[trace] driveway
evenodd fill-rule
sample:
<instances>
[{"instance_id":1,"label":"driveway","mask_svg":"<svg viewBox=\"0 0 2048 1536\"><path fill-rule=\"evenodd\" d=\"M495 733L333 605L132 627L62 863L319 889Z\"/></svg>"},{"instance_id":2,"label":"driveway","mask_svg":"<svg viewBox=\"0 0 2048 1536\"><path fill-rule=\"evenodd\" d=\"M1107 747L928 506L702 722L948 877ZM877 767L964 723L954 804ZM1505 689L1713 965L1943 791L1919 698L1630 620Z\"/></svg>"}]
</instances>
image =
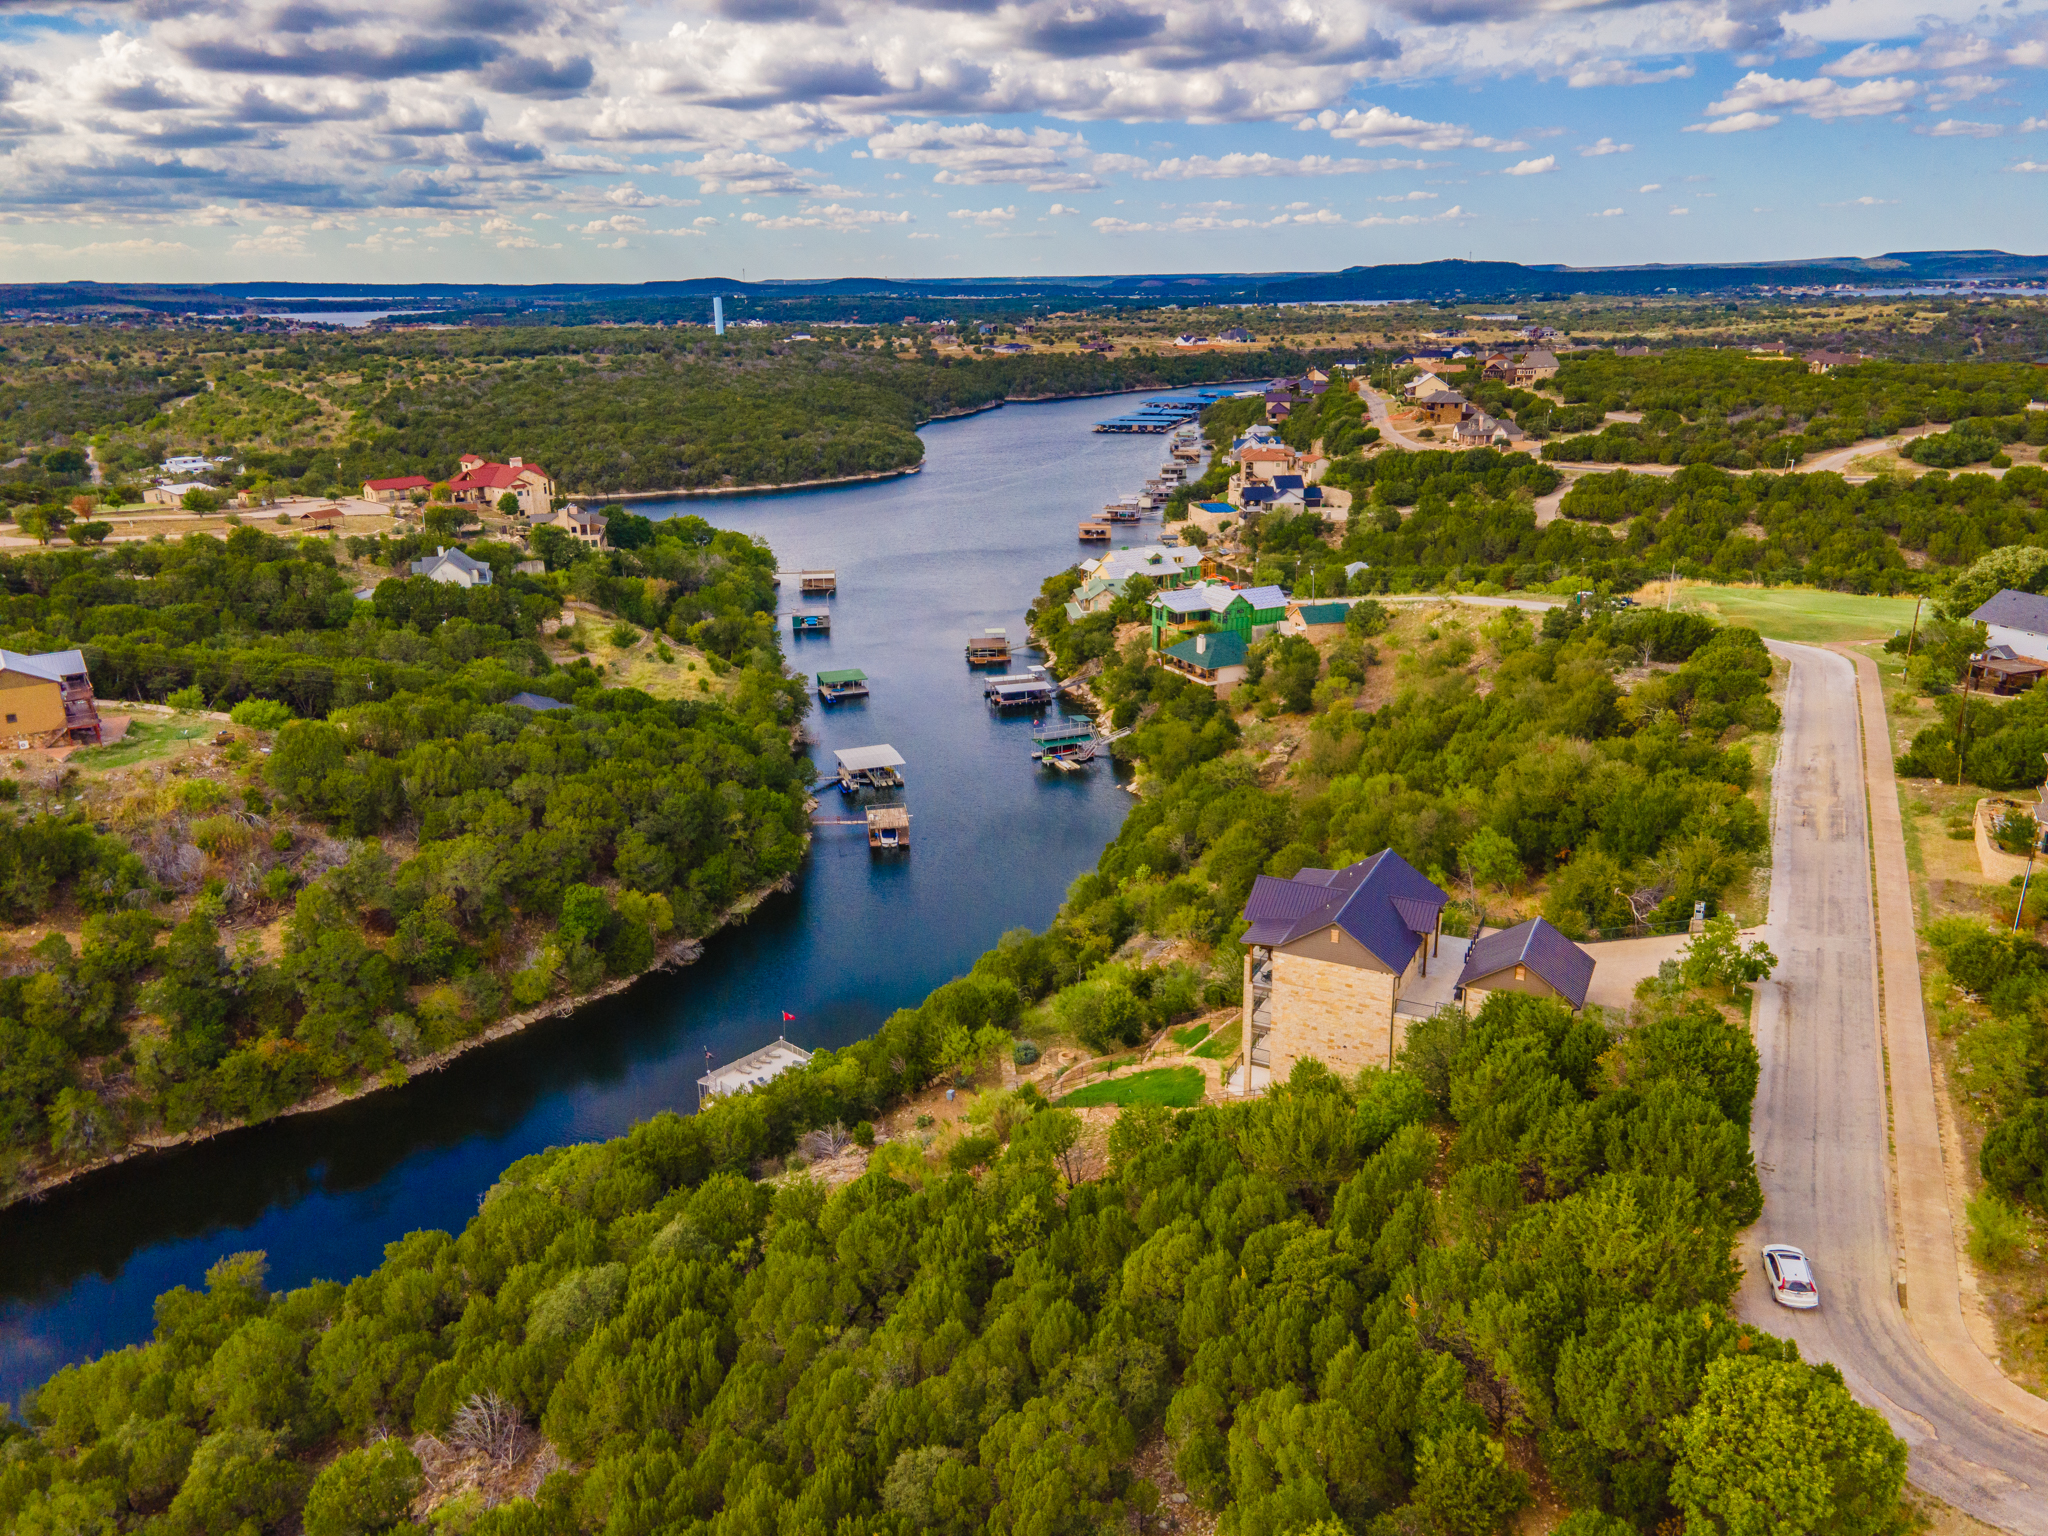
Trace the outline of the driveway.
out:
<instances>
[{"instance_id":1,"label":"driveway","mask_svg":"<svg viewBox=\"0 0 2048 1536\"><path fill-rule=\"evenodd\" d=\"M1797 1341L1804 1355L1836 1363L1856 1397L1879 1410L1910 1448L1912 1481L1978 1518L2013 1531L2048 1532L2048 1438L2030 1432L1976 1393L1962 1389L1917 1337L1899 1300L1900 1230L1892 1197L1886 1067L1881 1041L1870 840L1855 673L1846 658L1813 648L1771 642L1771 649L1792 661L1784 706L1785 734L1775 779L1773 869L1766 937L1781 962L1774 977L1759 988L1755 1033L1763 1067L1751 1134L1766 1202L1764 1217L1744 1237L1741 1254L1748 1270L1736 1307L1745 1320ZM1815 1313L1791 1313L1772 1302L1761 1277L1757 1248L1770 1240L1804 1247L1817 1271L1824 1303ZM1934 1322L1940 1298L1907 1296L1927 1326Z\"/></svg>"}]
</instances>

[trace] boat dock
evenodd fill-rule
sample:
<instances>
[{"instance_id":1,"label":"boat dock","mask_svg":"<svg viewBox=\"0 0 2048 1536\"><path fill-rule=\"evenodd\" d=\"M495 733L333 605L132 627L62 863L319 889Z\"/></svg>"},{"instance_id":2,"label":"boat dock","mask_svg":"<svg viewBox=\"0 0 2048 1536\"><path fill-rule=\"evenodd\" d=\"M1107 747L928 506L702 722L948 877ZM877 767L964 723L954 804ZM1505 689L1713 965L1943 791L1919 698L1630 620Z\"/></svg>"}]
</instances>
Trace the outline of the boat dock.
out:
<instances>
[{"instance_id":1,"label":"boat dock","mask_svg":"<svg viewBox=\"0 0 2048 1536\"><path fill-rule=\"evenodd\" d=\"M774 1042L731 1063L711 1070L697 1080L700 1109L708 1098L729 1095L764 1085L788 1070L809 1063L813 1054L779 1037Z\"/></svg>"},{"instance_id":2,"label":"boat dock","mask_svg":"<svg viewBox=\"0 0 2048 1536\"><path fill-rule=\"evenodd\" d=\"M909 833L910 813L906 807L898 805L869 806L865 817L870 850L885 851L907 850L910 844Z\"/></svg>"},{"instance_id":3,"label":"boat dock","mask_svg":"<svg viewBox=\"0 0 2048 1536\"><path fill-rule=\"evenodd\" d=\"M829 633L831 626L831 619L829 613L805 613L790 614L792 631L794 635L817 633Z\"/></svg>"},{"instance_id":4,"label":"boat dock","mask_svg":"<svg viewBox=\"0 0 2048 1536\"><path fill-rule=\"evenodd\" d=\"M1076 771L1079 765L1093 759L1098 743L1093 722L1086 718L1062 718L1034 727L1032 755L1046 766L1066 771Z\"/></svg>"},{"instance_id":5,"label":"boat dock","mask_svg":"<svg viewBox=\"0 0 2048 1536\"><path fill-rule=\"evenodd\" d=\"M1058 688L1048 676L1024 674L992 679L985 690L985 697L999 709L1044 707L1051 704L1057 696Z\"/></svg>"},{"instance_id":6,"label":"boat dock","mask_svg":"<svg viewBox=\"0 0 2048 1536\"><path fill-rule=\"evenodd\" d=\"M819 696L824 703L834 703L855 698L865 698L870 696L866 675L859 669L842 669L822 672L816 675Z\"/></svg>"},{"instance_id":7,"label":"boat dock","mask_svg":"<svg viewBox=\"0 0 2048 1536\"><path fill-rule=\"evenodd\" d=\"M891 745L880 745L835 750L833 755L838 762L838 783L842 793L853 794L862 789L880 790L903 787L904 779L899 771L907 762Z\"/></svg>"},{"instance_id":8,"label":"boat dock","mask_svg":"<svg viewBox=\"0 0 2048 1536\"><path fill-rule=\"evenodd\" d=\"M1113 526L1109 521L1097 520L1084 520L1078 524L1078 538L1085 542L1107 542L1112 538Z\"/></svg>"},{"instance_id":9,"label":"boat dock","mask_svg":"<svg viewBox=\"0 0 2048 1536\"><path fill-rule=\"evenodd\" d=\"M798 572L800 591L806 595L834 595L836 591L836 570L805 570Z\"/></svg>"},{"instance_id":10,"label":"boat dock","mask_svg":"<svg viewBox=\"0 0 2048 1536\"><path fill-rule=\"evenodd\" d=\"M970 636L966 643L965 656L969 666L1008 665L1010 658L1010 649L1006 630L1001 628L989 628L981 636Z\"/></svg>"}]
</instances>

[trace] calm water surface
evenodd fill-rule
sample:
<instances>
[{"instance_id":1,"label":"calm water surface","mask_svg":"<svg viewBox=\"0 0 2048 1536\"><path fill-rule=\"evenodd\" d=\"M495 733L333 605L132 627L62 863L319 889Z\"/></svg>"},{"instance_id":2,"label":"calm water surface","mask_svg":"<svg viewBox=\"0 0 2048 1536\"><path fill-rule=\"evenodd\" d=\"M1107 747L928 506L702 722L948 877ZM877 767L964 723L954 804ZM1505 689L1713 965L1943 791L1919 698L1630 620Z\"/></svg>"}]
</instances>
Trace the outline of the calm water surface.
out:
<instances>
[{"instance_id":1,"label":"calm water surface","mask_svg":"<svg viewBox=\"0 0 2048 1536\"><path fill-rule=\"evenodd\" d=\"M10 1400L61 1364L148 1337L154 1296L176 1284L196 1285L221 1254L265 1249L275 1287L357 1275L375 1266L385 1244L417 1228L459 1229L505 1164L551 1145L611 1136L661 1109L691 1110L707 1053L724 1062L785 1033L805 1047L846 1044L964 969L1008 927L1048 923L1068 883L1092 864L1130 805L1106 763L1057 779L1029 759L1029 719L994 717L962 659L966 636L1000 624L1021 641L1024 610L1045 576L1079 558L1075 522L1141 482L1165 457L1164 438L1097 435L1087 429L1117 404L1099 400L1016 406L926 428L927 466L920 475L847 489L639 507L655 517L682 509L768 540L783 567L832 566L839 573L831 636L784 641L801 671L860 666L872 680L869 701L813 711L814 757L828 764L832 748L889 742L905 757L913 850L878 860L857 827L820 827L795 893L771 899L747 924L714 936L697 964L463 1057L440 1072L334 1111L275 1122L104 1172L0 1216L0 1400ZM844 814L829 791L818 814ZM785 581L783 610L803 605Z\"/></svg>"}]
</instances>

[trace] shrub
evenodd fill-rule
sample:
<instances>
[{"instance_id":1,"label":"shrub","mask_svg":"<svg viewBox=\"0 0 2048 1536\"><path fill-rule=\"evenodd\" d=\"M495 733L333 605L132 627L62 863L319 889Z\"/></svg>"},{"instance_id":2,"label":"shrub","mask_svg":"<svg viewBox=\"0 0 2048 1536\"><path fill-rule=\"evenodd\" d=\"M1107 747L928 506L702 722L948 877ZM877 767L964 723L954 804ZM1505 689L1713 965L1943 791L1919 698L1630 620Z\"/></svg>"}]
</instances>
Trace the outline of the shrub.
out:
<instances>
[{"instance_id":1,"label":"shrub","mask_svg":"<svg viewBox=\"0 0 2048 1536\"><path fill-rule=\"evenodd\" d=\"M173 692L167 696L166 703L175 709L197 711L206 708L206 699L203 689L194 684Z\"/></svg>"},{"instance_id":2,"label":"shrub","mask_svg":"<svg viewBox=\"0 0 2048 1536\"><path fill-rule=\"evenodd\" d=\"M1968 1203L1967 1212L1970 1228L1969 1246L1972 1256L1991 1268L2003 1268L2026 1244L2030 1233L2024 1214L1993 1191L1987 1189L1982 1191Z\"/></svg>"},{"instance_id":3,"label":"shrub","mask_svg":"<svg viewBox=\"0 0 2048 1536\"><path fill-rule=\"evenodd\" d=\"M369 1536L393 1529L406 1521L409 1508L424 1482L420 1464L410 1449L400 1440L389 1439L343 1454L320 1473L309 1490L303 1514L305 1536Z\"/></svg>"},{"instance_id":4,"label":"shrub","mask_svg":"<svg viewBox=\"0 0 2048 1536\"><path fill-rule=\"evenodd\" d=\"M230 712L230 718L235 725L257 730L278 730L294 718L291 708L279 701L267 699L252 699L236 704Z\"/></svg>"}]
</instances>

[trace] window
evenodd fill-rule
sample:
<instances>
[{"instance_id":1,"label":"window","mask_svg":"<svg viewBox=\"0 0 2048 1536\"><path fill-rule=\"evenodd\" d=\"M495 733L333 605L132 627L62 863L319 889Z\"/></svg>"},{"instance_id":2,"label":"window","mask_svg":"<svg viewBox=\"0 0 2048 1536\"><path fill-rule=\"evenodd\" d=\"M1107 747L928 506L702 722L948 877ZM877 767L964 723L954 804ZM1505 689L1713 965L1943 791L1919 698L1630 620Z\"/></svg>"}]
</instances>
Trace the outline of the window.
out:
<instances>
[{"instance_id":1,"label":"window","mask_svg":"<svg viewBox=\"0 0 2048 1536\"><path fill-rule=\"evenodd\" d=\"M16 714L10 713L6 715L6 722L13 725L17 720Z\"/></svg>"},{"instance_id":2,"label":"window","mask_svg":"<svg viewBox=\"0 0 2048 1536\"><path fill-rule=\"evenodd\" d=\"M1526 965L1518 964L1515 968L1515 980L1522 981L1526 980Z\"/></svg>"},{"instance_id":3,"label":"window","mask_svg":"<svg viewBox=\"0 0 2048 1536\"><path fill-rule=\"evenodd\" d=\"M1329 931L1329 936L1330 940L1333 944L1339 942L1339 929L1334 925Z\"/></svg>"}]
</instances>

